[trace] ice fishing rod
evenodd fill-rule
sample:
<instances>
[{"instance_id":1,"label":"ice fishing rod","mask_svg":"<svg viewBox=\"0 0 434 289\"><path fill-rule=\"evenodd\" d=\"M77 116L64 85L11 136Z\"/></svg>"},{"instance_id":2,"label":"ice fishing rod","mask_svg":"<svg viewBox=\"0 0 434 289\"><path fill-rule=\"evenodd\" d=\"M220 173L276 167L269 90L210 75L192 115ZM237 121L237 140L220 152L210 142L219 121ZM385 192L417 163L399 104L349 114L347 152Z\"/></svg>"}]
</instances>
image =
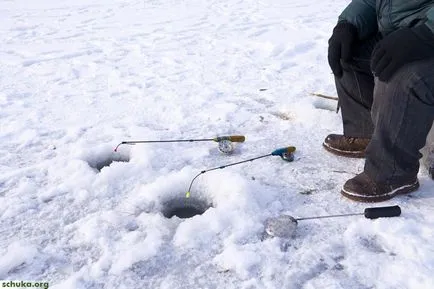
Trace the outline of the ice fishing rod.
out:
<instances>
[{"instance_id":1,"label":"ice fishing rod","mask_svg":"<svg viewBox=\"0 0 434 289\"><path fill-rule=\"evenodd\" d=\"M190 198L190 193L193 183L195 180L197 178L201 175L208 172L220 169L222 169L244 163L253 161L259 159L271 156L279 156L284 160L290 162L294 161L294 157L293 153L295 152L296 148L293 146L288 146L290 147L286 147L274 150L272 153L260 156L245 160L213 168L205 170L202 171L193 178L191 182L188 190L186 193L186 198Z\"/></svg>"},{"instance_id":2,"label":"ice fishing rod","mask_svg":"<svg viewBox=\"0 0 434 289\"><path fill-rule=\"evenodd\" d=\"M198 142L213 141L218 143L218 149L222 152L227 154L231 153L234 149L234 145L231 143L236 142L241 143L245 141L245 136L241 135L232 135L230 136L222 136L213 138L193 139L186 139L164 140L149 140L127 141L123 141L117 145L114 151L117 152L118 148L122 145L132 145L146 143L166 143L187 142Z\"/></svg>"},{"instance_id":3,"label":"ice fishing rod","mask_svg":"<svg viewBox=\"0 0 434 289\"><path fill-rule=\"evenodd\" d=\"M292 237L298 224L298 221L307 220L329 218L343 217L364 215L365 218L370 219L374 219L388 217L396 217L401 215L401 210L399 206L389 206L385 207L377 207L365 208L364 213L357 213L343 214L333 215L317 216L309 217L295 218L289 215L280 215L280 216L267 219L265 225L265 233L269 236L273 237L288 238Z\"/></svg>"}]
</instances>

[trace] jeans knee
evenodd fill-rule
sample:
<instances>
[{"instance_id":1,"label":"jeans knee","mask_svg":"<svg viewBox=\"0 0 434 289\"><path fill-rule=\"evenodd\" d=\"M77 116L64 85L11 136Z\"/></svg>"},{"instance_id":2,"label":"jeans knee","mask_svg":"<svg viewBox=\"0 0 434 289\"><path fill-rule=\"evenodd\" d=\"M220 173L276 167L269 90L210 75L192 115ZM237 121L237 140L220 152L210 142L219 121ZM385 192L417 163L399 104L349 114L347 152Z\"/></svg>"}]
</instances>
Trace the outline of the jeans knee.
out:
<instances>
[{"instance_id":1,"label":"jeans knee","mask_svg":"<svg viewBox=\"0 0 434 289\"><path fill-rule=\"evenodd\" d=\"M434 77L433 60L428 62L415 62L408 64L397 70L390 80L387 82L383 82L376 78L375 83L377 90L382 93L381 97L393 97L397 94L404 94L410 96L415 97L427 105L434 105Z\"/></svg>"}]
</instances>

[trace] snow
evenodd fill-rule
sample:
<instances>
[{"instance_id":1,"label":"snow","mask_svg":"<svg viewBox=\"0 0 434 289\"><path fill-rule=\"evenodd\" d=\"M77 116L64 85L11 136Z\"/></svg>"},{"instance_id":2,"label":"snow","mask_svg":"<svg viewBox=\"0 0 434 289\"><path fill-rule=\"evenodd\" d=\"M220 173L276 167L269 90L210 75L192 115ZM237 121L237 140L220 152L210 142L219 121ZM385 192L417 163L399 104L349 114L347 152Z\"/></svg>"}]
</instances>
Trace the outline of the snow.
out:
<instances>
[{"instance_id":1,"label":"snow","mask_svg":"<svg viewBox=\"0 0 434 289\"><path fill-rule=\"evenodd\" d=\"M34 246L26 244L22 244L18 241L10 244L7 249L7 253L3 254L0 262L0 278L4 279L7 275L8 272L25 263L30 263L37 253L37 248Z\"/></svg>"},{"instance_id":2,"label":"snow","mask_svg":"<svg viewBox=\"0 0 434 289\"><path fill-rule=\"evenodd\" d=\"M50 282L50 288L340 288L434 288L434 250L431 244L434 236L434 184L423 167L419 172L421 188L410 196L402 196L377 205L400 205L403 213L399 218L368 220L360 216L330 219L300 221L293 239L263 238L264 221L283 214L299 217L362 212L367 205L344 199L338 192L345 181L363 169L363 160L351 160L329 155L320 145L327 134L342 131L340 114L335 113L336 102L311 96L312 91L336 96L334 81L327 63L327 42L338 15L349 1L277 0L272 1L234 0L187 1L161 0L143 1L61 0L22 1L1 1L2 25L0 29L0 196L0 278L6 280L30 280ZM297 146L295 162L288 163L275 156L200 175L193 185L190 196L211 206L205 213L189 219L165 218L162 213L168 201L183 198L193 177L203 170L270 153L275 149L291 145ZM213 138L222 135L246 135L246 143L238 144L233 155L220 154L214 142L123 145L115 154L114 147L124 140Z\"/></svg>"}]
</instances>

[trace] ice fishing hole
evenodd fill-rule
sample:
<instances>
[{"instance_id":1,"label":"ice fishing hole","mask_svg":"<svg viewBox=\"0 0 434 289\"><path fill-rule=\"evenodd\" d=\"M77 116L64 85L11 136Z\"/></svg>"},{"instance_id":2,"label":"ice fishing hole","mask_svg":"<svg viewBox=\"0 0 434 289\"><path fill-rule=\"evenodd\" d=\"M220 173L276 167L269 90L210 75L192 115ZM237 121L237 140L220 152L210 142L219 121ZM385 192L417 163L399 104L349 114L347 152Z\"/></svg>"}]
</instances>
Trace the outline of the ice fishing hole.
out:
<instances>
[{"instance_id":1,"label":"ice fishing hole","mask_svg":"<svg viewBox=\"0 0 434 289\"><path fill-rule=\"evenodd\" d=\"M88 162L89 166L99 171L100 171L105 167L109 167L112 163L117 162L129 162L130 159L128 155L117 153L114 152L112 153L100 155L88 160Z\"/></svg>"},{"instance_id":2,"label":"ice fishing hole","mask_svg":"<svg viewBox=\"0 0 434 289\"><path fill-rule=\"evenodd\" d=\"M188 198L182 197L171 199L164 203L162 213L167 218L171 218L175 216L182 219L189 218L193 217L197 215L201 215L213 205L205 200L192 197Z\"/></svg>"}]
</instances>

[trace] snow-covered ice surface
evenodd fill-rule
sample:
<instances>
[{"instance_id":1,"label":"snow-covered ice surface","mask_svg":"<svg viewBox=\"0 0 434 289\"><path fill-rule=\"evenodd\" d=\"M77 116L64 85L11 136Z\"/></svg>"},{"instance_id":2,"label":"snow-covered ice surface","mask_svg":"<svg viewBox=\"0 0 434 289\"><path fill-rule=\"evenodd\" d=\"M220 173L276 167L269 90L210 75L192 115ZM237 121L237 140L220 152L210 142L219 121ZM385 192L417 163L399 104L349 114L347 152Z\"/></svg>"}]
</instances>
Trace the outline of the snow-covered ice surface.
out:
<instances>
[{"instance_id":1,"label":"snow-covered ice surface","mask_svg":"<svg viewBox=\"0 0 434 289\"><path fill-rule=\"evenodd\" d=\"M335 113L336 102L311 96L310 91L335 95L334 82L326 60L327 42L338 15L348 2L344 0L317 1L311 0L221 0L199 1L152 0L138 1L69 0L11 1L1 0L0 5L1 24L0 29L0 279L49 281L51 288L129 288L434 288L434 182L429 179L425 170L420 171L421 188L410 196L398 197L381 205L400 205L404 213L398 218L367 220L361 216L300 222L294 240L262 239L265 219L283 214L299 217L362 212L368 205L352 202L341 197L339 191L342 184L363 168L363 160L350 160L327 154L320 145L327 134L342 131L340 115ZM183 197L192 178L201 170L265 154L290 144L297 147L296 161L290 163L271 157L205 174L198 178L191 191L192 197L213 205L204 214L190 219L165 218L162 213L167 201ZM229 134L244 134L247 140L230 156L220 154L214 142L123 146L114 154L113 149L120 141L140 139L206 138Z\"/></svg>"}]
</instances>

